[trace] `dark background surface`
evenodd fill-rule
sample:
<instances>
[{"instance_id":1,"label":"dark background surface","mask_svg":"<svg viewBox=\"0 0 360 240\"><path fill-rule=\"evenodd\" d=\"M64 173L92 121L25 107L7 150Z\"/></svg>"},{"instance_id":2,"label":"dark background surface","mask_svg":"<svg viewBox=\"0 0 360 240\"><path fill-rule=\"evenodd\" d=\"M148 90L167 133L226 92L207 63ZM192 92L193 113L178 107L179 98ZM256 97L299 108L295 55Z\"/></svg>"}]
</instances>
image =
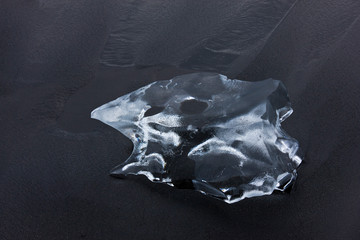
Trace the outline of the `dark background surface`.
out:
<instances>
[{"instance_id":1,"label":"dark background surface","mask_svg":"<svg viewBox=\"0 0 360 240\"><path fill-rule=\"evenodd\" d=\"M108 67L98 63L114 20L110 17L121 7L121 1L30 1L1 1L0 5L0 239L298 239L360 239L360 78L360 3L356 1L297 1L287 16L270 37L257 57L240 72L229 72L228 76L251 81L272 77L283 81L287 87L293 104L294 114L284 123L284 129L299 141L305 156L296 184L290 194L281 194L249 199L230 205L189 190L180 190L159 184L153 184L143 178L115 179L108 176L108 171L131 155L132 143L115 130L89 118L90 110L104 103L156 80L167 79L190 71L165 64L145 67Z\"/></svg>"}]
</instances>

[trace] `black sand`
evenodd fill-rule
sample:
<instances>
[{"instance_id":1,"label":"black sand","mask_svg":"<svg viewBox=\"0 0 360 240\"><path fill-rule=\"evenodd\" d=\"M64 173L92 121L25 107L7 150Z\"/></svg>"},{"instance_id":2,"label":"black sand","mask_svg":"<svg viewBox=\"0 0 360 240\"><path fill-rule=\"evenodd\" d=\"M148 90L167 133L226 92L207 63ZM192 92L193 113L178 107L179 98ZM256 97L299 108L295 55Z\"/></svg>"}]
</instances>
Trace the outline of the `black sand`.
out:
<instances>
[{"instance_id":1,"label":"black sand","mask_svg":"<svg viewBox=\"0 0 360 240\"><path fill-rule=\"evenodd\" d=\"M159 184L153 184L143 178L116 179L107 175L110 169L128 157L132 149L131 142L115 130L90 118L90 111L99 105L156 80L166 79L191 71L165 65L125 68L107 67L98 63L113 21L111 17L119 7L116 1L79 1L59 3L46 3L42 1L3 1L0 6L0 239L268 239L360 239L360 52L360 3L356 1L298 1L266 43L259 55L242 71L228 73L230 77L253 81L271 77L282 80L288 88L295 113L284 123L284 129L300 141L305 157L298 179L290 194L281 194L249 199L230 205L189 190L180 190Z\"/></svg>"}]
</instances>

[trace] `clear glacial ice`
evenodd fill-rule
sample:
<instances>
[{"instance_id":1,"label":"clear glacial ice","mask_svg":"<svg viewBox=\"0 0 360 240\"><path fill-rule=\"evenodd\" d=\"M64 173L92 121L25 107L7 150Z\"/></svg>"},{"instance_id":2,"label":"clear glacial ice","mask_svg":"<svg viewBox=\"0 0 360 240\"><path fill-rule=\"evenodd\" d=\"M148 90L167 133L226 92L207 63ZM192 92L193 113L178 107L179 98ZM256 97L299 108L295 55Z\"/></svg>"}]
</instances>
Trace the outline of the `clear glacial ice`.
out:
<instances>
[{"instance_id":1,"label":"clear glacial ice","mask_svg":"<svg viewBox=\"0 0 360 240\"><path fill-rule=\"evenodd\" d=\"M125 162L114 168L110 173L115 176L136 175L144 175L153 182L162 182L180 188L190 188L223 200L228 203L233 203L246 198L270 194L275 190L283 191L292 184L296 177L296 169L302 161L297 153L299 148L297 141L282 130L281 124L292 112L287 91L281 81L271 79L255 82L250 82L227 78L223 75L211 73L194 73L176 77L170 80L154 82L133 92L120 97L93 110L91 117L111 126L119 131L131 140L134 145L132 154Z\"/></svg>"}]
</instances>

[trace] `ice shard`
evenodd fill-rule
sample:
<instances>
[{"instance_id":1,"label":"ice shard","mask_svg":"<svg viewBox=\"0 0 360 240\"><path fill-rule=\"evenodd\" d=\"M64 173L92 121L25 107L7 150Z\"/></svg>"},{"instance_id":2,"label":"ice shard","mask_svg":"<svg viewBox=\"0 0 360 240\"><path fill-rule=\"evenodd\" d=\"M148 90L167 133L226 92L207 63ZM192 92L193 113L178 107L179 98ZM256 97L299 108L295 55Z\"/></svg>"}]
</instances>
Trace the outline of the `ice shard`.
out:
<instances>
[{"instance_id":1,"label":"ice shard","mask_svg":"<svg viewBox=\"0 0 360 240\"><path fill-rule=\"evenodd\" d=\"M134 145L132 154L125 162L114 168L110 173L115 176L133 175L144 175L151 181L164 183L181 188L191 188L231 203L239 201L245 198L270 194L275 190L282 191L292 184L296 177L296 169L302 161L297 153L299 148L297 141L282 130L281 124L292 112L287 91L281 81L271 79L255 82L228 79L226 76L213 73L194 73L175 77L170 80L154 82L97 108L91 113L91 117L109 125L118 130L132 141Z\"/></svg>"}]
</instances>

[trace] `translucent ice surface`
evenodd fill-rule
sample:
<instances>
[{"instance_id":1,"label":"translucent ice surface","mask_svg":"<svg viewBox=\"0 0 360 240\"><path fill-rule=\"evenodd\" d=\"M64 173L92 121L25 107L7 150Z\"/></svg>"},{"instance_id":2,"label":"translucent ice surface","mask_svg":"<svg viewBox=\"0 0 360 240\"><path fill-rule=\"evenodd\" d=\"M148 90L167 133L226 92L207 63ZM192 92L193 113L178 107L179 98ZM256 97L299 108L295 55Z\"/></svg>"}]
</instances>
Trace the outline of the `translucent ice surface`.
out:
<instances>
[{"instance_id":1,"label":"translucent ice surface","mask_svg":"<svg viewBox=\"0 0 360 240\"><path fill-rule=\"evenodd\" d=\"M229 79L223 75L211 73L195 73L176 77L170 80L155 82L99 107L91 113L91 117L99 120L117 129L131 140L134 146L131 156L123 163L112 170L111 175L122 176L130 174L144 175L153 182L162 182L181 188L192 188L230 203L236 202L245 198L270 194L275 190L283 191L295 180L297 168L301 162L301 158L297 155L298 142L283 131L280 125L292 112L286 89L280 81L272 79L255 82L250 82Z\"/></svg>"}]
</instances>

